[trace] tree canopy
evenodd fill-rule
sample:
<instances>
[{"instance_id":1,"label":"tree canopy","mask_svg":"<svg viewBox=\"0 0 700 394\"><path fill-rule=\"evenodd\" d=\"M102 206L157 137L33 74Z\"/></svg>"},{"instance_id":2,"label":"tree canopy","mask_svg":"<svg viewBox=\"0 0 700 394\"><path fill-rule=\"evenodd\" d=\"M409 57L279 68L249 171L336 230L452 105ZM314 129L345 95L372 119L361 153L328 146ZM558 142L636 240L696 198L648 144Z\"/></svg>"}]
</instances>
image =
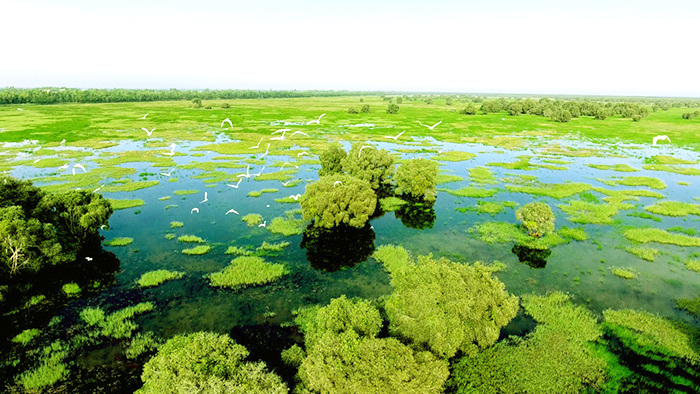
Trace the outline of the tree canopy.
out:
<instances>
[{"instance_id":1,"label":"tree canopy","mask_svg":"<svg viewBox=\"0 0 700 394\"><path fill-rule=\"evenodd\" d=\"M396 181L398 186L396 190L396 194L406 194L415 199L422 199L429 202L435 201L437 196L436 184L436 180L439 164L431 160L419 159L410 159L400 166L393 177Z\"/></svg>"},{"instance_id":2,"label":"tree canopy","mask_svg":"<svg viewBox=\"0 0 700 394\"><path fill-rule=\"evenodd\" d=\"M376 147L358 142L353 144L346 157L341 160L342 171L356 178L369 182L372 189L377 190L388 181L389 177L394 173L394 159L385 149L376 149Z\"/></svg>"},{"instance_id":3,"label":"tree canopy","mask_svg":"<svg viewBox=\"0 0 700 394\"><path fill-rule=\"evenodd\" d=\"M377 202L376 196L368 182L348 175L340 174L331 176L323 176L317 181L307 186L304 199L300 202L305 220L313 220L315 226L330 228L344 223L357 228L363 227L375 210Z\"/></svg>"},{"instance_id":4,"label":"tree canopy","mask_svg":"<svg viewBox=\"0 0 700 394\"><path fill-rule=\"evenodd\" d=\"M551 209L548 204L540 202L531 202L515 211L516 219L520 221L527 230L529 235L539 238L553 232L555 227L554 224L555 217Z\"/></svg>"},{"instance_id":5,"label":"tree canopy","mask_svg":"<svg viewBox=\"0 0 700 394\"><path fill-rule=\"evenodd\" d=\"M330 175L343 172L342 171L341 161L346 158L347 154L339 143L334 143L329 146L329 148L320 155L321 167L318 173L319 177L322 176Z\"/></svg>"}]
</instances>

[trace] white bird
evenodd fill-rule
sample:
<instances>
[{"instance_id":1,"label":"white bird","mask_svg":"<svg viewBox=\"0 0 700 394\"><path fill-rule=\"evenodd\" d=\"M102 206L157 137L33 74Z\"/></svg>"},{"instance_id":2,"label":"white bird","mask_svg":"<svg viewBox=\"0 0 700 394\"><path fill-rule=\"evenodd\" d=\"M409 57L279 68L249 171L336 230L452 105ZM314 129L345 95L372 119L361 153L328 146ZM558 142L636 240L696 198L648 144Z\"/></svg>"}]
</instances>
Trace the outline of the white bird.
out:
<instances>
[{"instance_id":1,"label":"white bird","mask_svg":"<svg viewBox=\"0 0 700 394\"><path fill-rule=\"evenodd\" d=\"M84 166L80 164L75 164L73 167L72 172L73 170L73 175L75 175L75 169L76 167L82 169L85 173L87 172Z\"/></svg>"},{"instance_id":2,"label":"white bird","mask_svg":"<svg viewBox=\"0 0 700 394\"><path fill-rule=\"evenodd\" d=\"M222 128L224 125L224 123L228 122L231 128L233 127L232 123L229 118L227 118L222 121L221 126Z\"/></svg>"},{"instance_id":3,"label":"white bird","mask_svg":"<svg viewBox=\"0 0 700 394\"><path fill-rule=\"evenodd\" d=\"M361 147L358 153L358 158L359 158L361 153L364 148L375 148L372 146L363 146L365 145L361 146Z\"/></svg>"},{"instance_id":4,"label":"white bird","mask_svg":"<svg viewBox=\"0 0 700 394\"><path fill-rule=\"evenodd\" d=\"M259 161L262 157L264 157L268 154L270 145L270 143L268 143L267 146L265 153L264 153L259 157L258 158Z\"/></svg>"},{"instance_id":5,"label":"white bird","mask_svg":"<svg viewBox=\"0 0 700 394\"><path fill-rule=\"evenodd\" d=\"M200 201L200 203L202 203L208 201L208 195L206 191L204 194L204 200Z\"/></svg>"},{"instance_id":6,"label":"white bird","mask_svg":"<svg viewBox=\"0 0 700 394\"><path fill-rule=\"evenodd\" d=\"M87 256L85 257L86 261L91 261L94 259L92 258Z\"/></svg>"},{"instance_id":7,"label":"white bird","mask_svg":"<svg viewBox=\"0 0 700 394\"><path fill-rule=\"evenodd\" d=\"M295 201L299 201L298 200L301 196L301 194L297 194L295 195L290 195L289 198L293 198Z\"/></svg>"},{"instance_id":8,"label":"white bird","mask_svg":"<svg viewBox=\"0 0 700 394\"><path fill-rule=\"evenodd\" d=\"M271 140L278 140L282 141L284 140L284 136L286 132L289 129L284 129L284 131L282 131L282 135L279 137L275 137L269 139Z\"/></svg>"},{"instance_id":9,"label":"white bird","mask_svg":"<svg viewBox=\"0 0 700 394\"><path fill-rule=\"evenodd\" d=\"M101 185L92 192L95 193L99 191L103 186L104 188L104 185Z\"/></svg>"},{"instance_id":10,"label":"white bird","mask_svg":"<svg viewBox=\"0 0 700 394\"><path fill-rule=\"evenodd\" d=\"M292 133L290 137L293 136L297 134L302 134L306 136L307 136L309 135L301 131L294 131L296 132Z\"/></svg>"},{"instance_id":11,"label":"white bird","mask_svg":"<svg viewBox=\"0 0 700 394\"><path fill-rule=\"evenodd\" d=\"M251 174L255 176L260 176L265 168L265 166L263 166L261 170L260 169L259 173L255 174Z\"/></svg>"},{"instance_id":12,"label":"white bird","mask_svg":"<svg viewBox=\"0 0 700 394\"><path fill-rule=\"evenodd\" d=\"M284 129L280 129L270 134L274 134L282 132L283 134L287 131L291 131L291 129L285 128Z\"/></svg>"},{"instance_id":13,"label":"white bird","mask_svg":"<svg viewBox=\"0 0 700 394\"><path fill-rule=\"evenodd\" d=\"M62 170L64 170L68 168L69 167L69 163L67 163L59 167Z\"/></svg>"},{"instance_id":14,"label":"white bird","mask_svg":"<svg viewBox=\"0 0 700 394\"><path fill-rule=\"evenodd\" d=\"M60 145L65 145L66 140L64 138L60 143Z\"/></svg>"},{"instance_id":15,"label":"white bird","mask_svg":"<svg viewBox=\"0 0 700 394\"><path fill-rule=\"evenodd\" d=\"M35 160L34 159L33 163L38 163L41 159L40 158Z\"/></svg>"},{"instance_id":16,"label":"white bird","mask_svg":"<svg viewBox=\"0 0 700 394\"><path fill-rule=\"evenodd\" d=\"M170 152L163 152L164 156L165 155L173 156L175 152L174 151L176 144L174 143L170 145L171 147L171 148Z\"/></svg>"},{"instance_id":17,"label":"white bird","mask_svg":"<svg viewBox=\"0 0 700 394\"><path fill-rule=\"evenodd\" d=\"M281 169L283 169L285 165L289 165L294 167L298 169L299 167L295 165L290 164L292 163L284 162L281 167Z\"/></svg>"},{"instance_id":18,"label":"white bird","mask_svg":"<svg viewBox=\"0 0 700 394\"><path fill-rule=\"evenodd\" d=\"M195 212L199 213L199 209L195 207L196 208L192 208L191 213L191 214Z\"/></svg>"},{"instance_id":19,"label":"white bird","mask_svg":"<svg viewBox=\"0 0 700 394\"><path fill-rule=\"evenodd\" d=\"M293 181L291 180L289 180L285 182L281 182L283 186L287 187L287 185L291 182Z\"/></svg>"},{"instance_id":20,"label":"white bird","mask_svg":"<svg viewBox=\"0 0 700 394\"><path fill-rule=\"evenodd\" d=\"M17 109L18 111L22 111L24 109L18 108Z\"/></svg>"},{"instance_id":21,"label":"white bird","mask_svg":"<svg viewBox=\"0 0 700 394\"><path fill-rule=\"evenodd\" d=\"M247 149L255 149L259 148L260 143L262 142L263 138L261 138L261 139L256 146L250 147Z\"/></svg>"},{"instance_id":22,"label":"white bird","mask_svg":"<svg viewBox=\"0 0 700 394\"><path fill-rule=\"evenodd\" d=\"M306 152L301 152L297 154L298 158L303 155L307 155L308 157L308 153Z\"/></svg>"},{"instance_id":23,"label":"white bird","mask_svg":"<svg viewBox=\"0 0 700 394\"><path fill-rule=\"evenodd\" d=\"M166 172L162 172L159 174L165 176L170 177L175 168L174 168L169 171L171 172L165 173Z\"/></svg>"},{"instance_id":24,"label":"white bird","mask_svg":"<svg viewBox=\"0 0 700 394\"><path fill-rule=\"evenodd\" d=\"M403 131L396 136L384 136L384 138L393 139L394 139L396 142L398 138L404 133L405 133L405 130Z\"/></svg>"},{"instance_id":25,"label":"white bird","mask_svg":"<svg viewBox=\"0 0 700 394\"><path fill-rule=\"evenodd\" d=\"M320 115L318 119L317 120L313 120L306 123L308 125L313 124L311 123L316 123L318 126L320 123L320 121L322 117L326 115L325 112L324 114Z\"/></svg>"},{"instance_id":26,"label":"white bird","mask_svg":"<svg viewBox=\"0 0 700 394\"><path fill-rule=\"evenodd\" d=\"M227 211L226 214L227 216L230 213L234 213L238 215L240 215L239 212L235 211L237 210L231 209Z\"/></svg>"},{"instance_id":27,"label":"white bird","mask_svg":"<svg viewBox=\"0 0 700 394\"><path fill-rule=\"evenodd\" d=\"M103 230L108 227L107 226L107 225L104 224L100 226L100 229Z\"/></svg>"},{"instance_id":28,"label":"white bird","mask_svg":"<svg viewBox=\"0 0 700 394\"><path fill-rule=\"evenodd\" d=\"M149 131L148 129L144 128L141 129L143 130L148 134L146 135L151 136L152 134L155 129L154 127L153 129Z\"/></svg>"},{"instance_id":29,"label":"white bird","mask_svg":"<svg viewBox=\"0 0 700 394\"><path fill-rule=\"evenodd\" d=\"M265 222L259 224L258 227L266 227L266 221L263 221Z\"/></svg>"},{"instance_id":30,"label":"white bird","mask_svg":"<svg viewBox=\"0 0 700 394\"><path fill-rule=\"evenodd\" d=\"M226 185L233 188L238 188L243 178L241 176L238 181L235 185L229 184Z\"/></svg>"},{"instance_id":31,"label":"white bird","mask_svg":"<svg viewBox=\"0 0 700 394\"><path fill-rule=\"evenodd\" d=\"M659 140L668 140L669 144L671 142L670 138L668 136L664 135L659 135L655 137L653 137L653 145L655 146Z\"/></svg>"},{"instance_id":32,"label":"white bird","mask_svg":"<svg viewBox=\"0 0 700 394\"><path fill-rule=\"evenodd\" d=\"M142 115L144 116L139 119L146 119L146 118L148 114L147 112L145 115Z\"/></svg>"},{"instance_id":33,"label":"white bird","mask_svg":"<svg viewBox=\"0 0 700 394\"><path fill-rule=\"evenodd\" d=\"M338 184L342 185L342 182L340 181L335 181L334 184L334 186L338 186L336 185Z\"/></svg>"},{"instance_id":34,"label":"white bird","mask_svg":"<svg viewBox=\"0 0 700 394\"><path fill-rule=\"evenodd\" d=\"M440 124L441 124L442 121L440 121L438 122L432 126L429 126L421 123L421 125L426 127L430 129L431 131Z\"/></svg>"},{"instance_id":35,"label":"white bird","mask_svg":"<svg viewBox=\"0 0 700 394\"><path fill-rule=\"evenodd\" d=\"M246 169L246 174L239 174L236 176L241 177L250 178L249 168L250 166L249 164Z\"/></svg>"}]
</instances>

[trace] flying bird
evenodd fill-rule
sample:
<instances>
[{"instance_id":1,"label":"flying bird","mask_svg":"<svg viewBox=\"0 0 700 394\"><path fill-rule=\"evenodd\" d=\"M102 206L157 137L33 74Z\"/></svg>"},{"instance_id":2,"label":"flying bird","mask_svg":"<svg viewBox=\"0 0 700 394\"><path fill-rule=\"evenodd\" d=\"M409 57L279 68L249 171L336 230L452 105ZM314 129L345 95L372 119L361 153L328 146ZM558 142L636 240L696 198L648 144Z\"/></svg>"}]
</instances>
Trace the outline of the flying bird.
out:
<instances>
[{"instance_id":1,"label":"flying bird","mask_svg":"<svg viewBox=\"0 0 700 394\"><path fill-rule=\"evenodd\" d=\"M400 136L404 133L405 133L405 130L403 131L396 136L384 136L384 138L390 139L394 139L392 140L397 141Z\"/></svg>"},{"instance_id":2,"label":"flying bird","mask_svg":"<svg viewBox=\"0 0 700 394\"><path fill-rule=\"evenodd\" d=\"M263 138L261 138L261 139L256 146L250 147L248 148L251 149L255 149L259 148L260 143L262 142Z\"/></svg>"},{"instance_id":3,"label":"flying bird","mask_svg":"<svg viewBox=\"0 0 700 394\"><path fill-rule=\"evenodd\" d=\"M334 184L334 186L337 186L338 184L342 185L342 182L340 181L335 181Z\"/></svg>"},{"instance_id":4,"label":"flying bird","mask_svg":"<svg viewBox=\"0 0 700 394\"><path fill-rule=\"evenodd\" d=\"M243 178L241 176L238 181L235 185L229 184L226 185L233 188L238 188Z\"/></svg>"},{"instance_id":5,"label":"flying bird","mask_svg":"<svg viewBox=\"0 0 700 394\"><path fill-rule=\"evenodd\" d=\"M142 115L144 116L139 119L146 119L146 118L148 114L147 112L145 115Z\"/></svg>"},{"instance_id":6,"label":"flying bird","mask_svg":"<svg viewBox=\"0 0 700 394\"><path fill-rule=\"evenodd\" d=\"M97 193L103 186L104 188L104 185L101 185L93 191L93 193Z\"/></svg>"},{"instance_id":7,"label":"flying bird","mask_svg":"<svg viewBox=\"0 0 700 394\"><path fill-rule=\"evenodd\" d=\"M268 143L267 146L265 153L264 153L259 157L258 158L259 161L262 157L264 157L268 154L270 145L270 143Z\"/></svg>"},{"instance_id":8,"label":"flying bird","mask_svg":"<svg viewBox=\"0 0 700 394\"><path fill-rule=\"evenodd\" d=\"M221 126L222 128L224 125L224 123L228 122L231 128L233 127L231 120L228 118L227 118L222 121Z\"/></svg>"},{"instance_id":9,"label":"flying bird","mask_svg":"<svg viewBox=\"0 0 700 394\"><path fill-rule=\"evenodd\" d=\"M226 214L227 216L230 213L234 213L238 215L240 215L239 212L235 211L237 210L231 209L227 211Z\"/></svg>"},{"instance_id":10,"label":"flying bird","mask_svg":"<svg viewBox=\"0 0 700 394\"><path fill-rule=\"evenodd\" d=\"M195 207L196 208L192 208L191 213L191 214L195 212L199 213L199 209Z\"/></svg>"},{"instance_id":11,"label":"flying bird","mask_svg":"<svg viewBox=\"0 0 700 394\"><path fill-rule=\"evenodd\" d=\"M659 135L655 137L653 137L653 145L655 146L659 140L668 140L669 144L671 142L670 138L668 136L664 135Z\"/></svg>"},{"instance_id":12,"label":"flying bird","mask_svg":"<svg viewBox=\"0 0 700 394\"><path fill-rule=\"evenodd\" d=\"M202 203L208 201L208 195L206 191L205 190L204 196L204 200L200 201L200 203Z\"/></svg>"},{"instance_id":13,"label":"flying bird","mask_svg":"<svg viewBox=\"0 0 700 394\"><path fill-rule=\"evenodd\" d=\"M171 143L171 148L170 152L163 152L164 156L165 155L173 156L175 152L174 151L176 145L174 142L172 145Z\"/></svg>"},{"instance_id":14,"label":"flying bird","mask_svg":"<svg viewBox=\"0 0 700 394\"><path fill-rule=\"evenodd\" d=\"M307 155L308 157L308 153L304 151L305 152L301 152L297 154L298 158L303 155Z\"/></svg>"},{"instance_id":15,"label":"flying bird","mask_svg":"<svg viewBox=\"0 0 700 394\"><path fill-rule=\"evenodd\" d=\"M91 261L94 259L92 258L87 256L85 257L86 261Z\"/></svg>"},{"instance_id":16,"label":"flying bird","mask_svg":"<svg viewBox=\"0 0 700 394\"><path fill-rule=\"evenodd\" d=\"M283 169L285 165L289 165L294 167L298 169L300 167L290 164L292 163L284 162L281 167L281 169Z\"/></svg>"},{"instance_id":17,"label":"flying bird","mask_svg":"<svg viewBox=\"0 0 700 394\"><path fill-rule=\"evenodd\" d=\"M291 182L293 181L291 180L289 180L285 182L281 182L283 186L287 187L287 185Z\"/></svg>"},{"instance_id":18,"label":"flying bird","mask_svg":"<svg viewBox=\"0 0 700 394\"><path fill-rule=\"evenodd\" d=\"M282 141L284 140L284 136L286 132L289 129L283 129L282 134L280 137L274 137L269 139L272 140L278 140Z\"/></svg>"},{"instance_id":19,"label":"flying bird","mask_svg":"<svg viewBox=\"0 0 700 394\"><path fill-rule=\"evenodd\" d=\"M361 146L361 147L358 153L358 158L359 158L361 153L364 148L375 148L372 146L363 146L365 145Z\"/></svg>"},{"instance_id":20,"label":"flying bird","mask_svg":"<svg viewBox=\"0 0 700 394\"><path fill-rule=\"evenodd\" d=\"M64 170L68 168L69 167L69 163L67 163L59 167L62 170Z\"/></svg>"},{"instance_id":21,"label":"flying bird","mask_svg":"<svg viewBox=\"0 0 700 394\"><path fill-rule=\"evenodd\" d=\"M260 176L265 168L265 166L263 166L261 170L260 169L259 173L255 174L251 174L255 176Z\"/></svg>"},{"instance_id":22,"label":"flying bird","mask_svg":"<svg viewBox=\"0 0 700 394\"><path fill-rule=\"evenodd\" d=\"M246 170L246 174L239 174L236 176L241 177L250 178L250 176L249 169L250 165L248 165Z\"/></svg>"},{"instance_id":23,"label":"flying bird","mask_svg":"<svg viewBox=\"0 0 700 394\"><path fill-rule=\"evenodd\" d=\"M266 221L263 221L265 222L259 224L258 227L266 227Z\"/></svg>"},{"instance_id":24,"label":"flying bird","mask_svg":"<svg viewBox=\"0 0 700 394\"><path fill-rule=\"evenodd\" d=\"M287 131L291 131L291 129L285 128L284 129L280 129L270 134L273 134L280 133L280 132L284 134Z\"/></svg>"},{"instance_id":25,"label":"flying bird","mask_svg":"<svg viewBox=\"0 0 700 394\"><path fill-rule=\"evenodd\" d=\"M442 120L440 121L435 124L431 126L426 125L419 122L421 125L426 127L430 129L431 131L440 124L441 124Z\"/></svg>"},{"instance_id":26,"label":"flying bird","mask_svg":"<svg viewBox=\"0 0 700 394\"><path fill-rule=\"evenodd\" d=\"M75 169L76 167L82 169L85 173L87 172L84 166L80 164L75 164L73 167L73 175L75 175Z\"/></svg>"},{"instance_id":27,"label":"flying bird","mask_svg":"<svg viewBox=\"0 0 700 394\"><path fill-rule=\"evenodd\" d=\"M297 134L301 134L307 136L309 135L301 131L294 131L296 132L292 133L290 137L295 135Z\"/></svg>"},{"instance_id":28,"label":"flying bird","mask_svg":"<svg viewBox=\"0 0 700 394\"><path fill-rule=\"evenodd\" d=\"M320 115L317 120L313 120L306 123L308 125L312 124L313 123L317 123L315 124L320 125L320 121L322 117L326 115L325 113L321 115Z\"/></svg>"},{"instance_id":29,"label":"flying bird","mask_svg":"<svg viewBox=\"0 0 700 394\"><path fill-rule=\"evenodd\" d=\"M165 173L166 172L162 172L159 174L165 176L170 177L175 168L174 168L169 171L171 172Z\"/></svg>"},{"instance_id":30,"label":"flying bird","mask_svg":"<svg viewBox=\"0 0 700 394\"><path fill-rule=\"evenodd\" d=\"M290 195L289 198L293 198L295 201L299 201L298 200L301 196L301 194L297 194L295 195Z\"/></svg>"},{"instance_id":31,"label":"flying bird","mask_svg":"<svg viewBox=\"0 0 700 394\"><path fill-rule=\"evenodd\" d=\"M34 159L33 163L38 163L41 159L40 158L35 160Z\"/></svg>"},{"instance_id":32,"label":"flying bird","mask_svg":"<svg viewBox=\"0 0 700 394\"><path fill-rule=\"evenodd\" d=\"M148 129L144 128L141 129L144 130L147 134L147 136L151 136L153 132L155 129L154 127L153 129L149 131Z\"/></svg>"}]
</instances>

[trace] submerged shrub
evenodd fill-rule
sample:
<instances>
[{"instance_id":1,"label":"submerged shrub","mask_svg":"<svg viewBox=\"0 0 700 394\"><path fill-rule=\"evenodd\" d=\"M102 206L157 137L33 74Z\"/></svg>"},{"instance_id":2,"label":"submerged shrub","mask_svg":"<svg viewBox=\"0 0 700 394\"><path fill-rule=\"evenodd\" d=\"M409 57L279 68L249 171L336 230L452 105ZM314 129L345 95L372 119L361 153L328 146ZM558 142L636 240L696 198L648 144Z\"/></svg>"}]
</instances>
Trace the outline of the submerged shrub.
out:
<instances>
[{"instance_id":1,"label":"submerged shrub","mask_svg":"<svg viewBox=\"0 0 700 394\"><path fill-rule=\"evenodd\" d=\"M554 222L555 218L553 213L548 204L540 202L533 202L525 205L517 210L515 214L517 220L521 222L528 231L528 235L540 238L554 231Z\"/></svg>"},{"instance_id":2,"label":"submerged shrub","mask_svg":"<svg viewBox=\"0 0 700 394\"><path fill-rule=\"evenodd\" d=\"M403 163L398 169L394 177L398 185L396 190L397 194L407 194L416 199L423 199L429 202L435 201L437 196L436 183L437 172L439 165L435 161L420 159L412 159Z\"/></svg>"},{"instance_id":3,"label":"submerged shrub","mask_svg":"<svg viewBox=\"0 0 700 394\"><path fill-rule=\"evenodd\" d=\"M313 220L315 226L329 228L337 226L342 223L348 224L354 227L363 227L375 210L377 202L376 196L368 182L348 175L323 176L317 181L307 186L304 199L301 203L304 218L308 221Z\"/></svg>"}]
</instances>

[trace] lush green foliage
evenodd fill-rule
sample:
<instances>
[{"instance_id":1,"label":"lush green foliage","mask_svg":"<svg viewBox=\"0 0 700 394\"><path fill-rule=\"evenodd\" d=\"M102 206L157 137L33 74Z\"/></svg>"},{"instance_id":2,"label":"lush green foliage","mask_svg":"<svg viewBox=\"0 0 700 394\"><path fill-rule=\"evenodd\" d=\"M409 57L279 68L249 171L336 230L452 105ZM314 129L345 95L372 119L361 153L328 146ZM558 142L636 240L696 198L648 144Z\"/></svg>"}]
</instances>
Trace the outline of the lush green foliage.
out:
<instances>
[{"instance_id":1,"label":"lush green foliage","mask_svg":"<svg viewBox=\"0 0 700 394\"><path fill-rule=\"evenodd\" d=\"M104 241L104 245L109 246L125 246L130 244L133 243L133 238L125 237L119 237L108 241Z\"/></svg>"},{"instance_id":2,"label":"lush green foliage","mask_svg":"<svg viewBox=\"0 0 700 394\"><path fill-rule=\"evenodd\" d=\"M503 283L491 276L492 270L479 263L471 265L452 262L444 258L436 260L429 256L419 256L415 263L397 246L381 246L375 255L385 266L390 273L393 290L385 305L390 324L390 331L397 336L413 341L417 346L425 346L439 357L450 358L460 350L467 354L476 354L478 350L493 345L498 338L501 327L505 326L516 314L518 309L518 298L506 292Z\"/></svg>"},{"instance_id":3,"label":"lush green foliage","mask_svg":"<svg viewBox=\"0 0 700 394\"><path fill-rule=\"evenodd\" d=\"M32 328L34 329L27 329L18 334L13 338L12 337L12 342L18 343L23 346L25 346L30 342L38 335L42 332L38 329Z\"/></svg>"},{"instance_id":4,"label":"lush green foliage","mask_svg":"<svg viewBox=\"0 0 700 394\"><path fill-rule=\"evenodd\" d=\"M178 242L187 243L205 243L206 241L200 237L192 235L185 235L178 237Z\"/></svg>"},{"instance_id":5,"label":"lush green foliage","mask_svg":"<svg viewBox=\"0 0 700 394\"><path fill-rule=\"evenodd\" d=\"M342 168L341 161L347 157L347 154L340 144L334 143L329 146L327 150L322 153L319 158L321 162L321 168L318 173L319 177L329 175L337 174L342 172Z\"/></svg>"},{"instance_id":6,"label":"lush green foliage","mask_svg":"<svg viewBox=\"0 0 700 394\"><path fill-rule=\"evenodd\" d=\"M435 201L437 197L436 180L439 165L435 161L420 159L412 159L403 163L398 169L393 178L398 184L396 191L397 195L406 194L415 199L423 199L429 202Z\"/></svg>"},{"instance_id":7,"label":"lush green foliage","mask_svg":"<svg viewBox=\"0 0 700 394\"><path fill-rule=\"evenodd\" d=\"M289 273L289 269L283 264L270 264L260 257L256 256L242 256L234 259L228 267L221 271L208 275L212 286L237 288L268 283L278 279L283 276Z\"/></svg>"},{"instance_id":8,"label":"lush green foliage","mask_svg":"<svg viewBox=\"0 0 700 394\"><path fill-rule=\"evenodd\" d=\"M182 252L183 254L192 255L203 255L207 253L211 250L211 247L207 245L200 245L202 246L197 246L193 248L183 249Z\"/></svg>"},{"instance_id":9,"label":"lush green foliage","mask_svg":"<svg viewBox=\"0 0 700 394\"><path fill-rule=\"evenodd\" d=\"M299 208L294 210L286 211L284 217L279 217L273 218L272 222L267 226L267 230L275 234L280 234L286 236L297 235L302 234L307 225L309 224L307 220L303 218L298 218L295 216L303 212Z\"/></svg>"},{"instance_id":10,"label":"lush green foliage","mask_svg":"<svg viewBox=\"0 0 700 394\"><path fill-rule=\"evenodd\" d=\"M184 276L184 272L173 271L163 270L156 270L154 271L146 272L137 280L137 284L142 287L147 287L156 286L170 280L179 279Z\"/></svg>"},{"instance_id":11,"label":"lush green foliage","mask_svg":"<svg viewBox=\"0 0 700 394\"><path fill-rule=\"evenodd\" d=\"M323 176L317 181L307 186L304 199L301 203L304 219L313 220L315 226L329 228L337 226L343 223L359 228L364 226L376 209L377 200L374 192L368 182L348 175Z\"/></svg>"},{"instance_id":12,"label":"lush green foliage","mask_svg":"<svg viewBox=\"0 0 700 394\"><path fill-rule=\"evenodd\" d=\"M548 204L540 202L531 202L516 210L515 215L517 220L521 222L524 227L528 230L528 235L540 238L554 231L554 222L555 218L553 213Z\"/></svg>"},{"instance_id":13,"label":"lush green foliage","mask_svg":"<svg viewBox=\"0 0 700 394\"><path fill-rule=\"evenodd\" d=\"M632 241L643 243L653 242L669 244L673 244L681 246L700 246L700 238L696 237L692 237L680 234L673 234L661 229L653 228L632 228L623 231L623 235L628 239Z\"/></svg>"},{"instance_id":14,"label":"lush green foliage","mask_svg":"<svg viewBox=\"0 0 700 394\"><path fill-rule=\"evenodd\" d=\"M386 183L394 172L394 159L385 149L377 149L373 146L358 142L353 144L346 157L341 160L341 165L343 172L356 178L369 182L372 189L377 190ZM363 150L362 146L367 146Z\"/></svg>"},{"instance_id":15,"label":"lush green foliage","mask_svg":"<svg viewBox=\"0 0 700 394\"><path fill-rule=\"evenodd\" d=\"M205 332L199 332L187 335L177 335L161 346L156 356L149 360L144 367L142 378L144 385L138 392L142 394L151 393L165 394L196 393L208 394L219 393L235 393L268 394L287 393L288 389L278 376L266 371L265 362L252 363L243 361L249 354L245 347L238 344L228 336Z\"/></svg>"},{"instance_id":16,"label":"lush green foliage","mask_svg":"<svg viewBox=\"0 0 700 394\"><path fill-rule=\"evenodd\" d=\"M241 219L244 221L248 224L248 227L251 227L259 225L262 221L262 215L258 214L251 214L253 213L245 215Z\"/></svg>"}]
</instances>

